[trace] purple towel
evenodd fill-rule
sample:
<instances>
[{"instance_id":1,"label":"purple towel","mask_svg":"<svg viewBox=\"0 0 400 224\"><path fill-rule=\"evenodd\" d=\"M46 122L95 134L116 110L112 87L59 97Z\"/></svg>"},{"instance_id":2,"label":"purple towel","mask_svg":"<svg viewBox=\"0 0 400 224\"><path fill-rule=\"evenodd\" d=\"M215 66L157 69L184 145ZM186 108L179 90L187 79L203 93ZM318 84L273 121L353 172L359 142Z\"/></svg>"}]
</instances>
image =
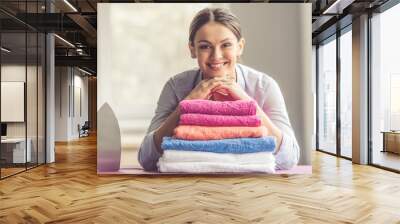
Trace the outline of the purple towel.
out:
<instances>
[{"instance_id":1,"label":"purple towel","mask_svg":"<svg viewBox=\"0 0 400 224\"><path fill-rule=\"evenodd\" d=\"M256 115L248 116L235 116L219 115L197 114L181 114L179 124L182 125L188 125L207 126L211 127L222 126L237 126L256 127L260 126L261 122L261 121Z\"/></svg>"},{"instance_id":2,"label":"purple towel","mask_svg":"<svg viewBox=\"0 0 400 224\"><path fill-rule=\"evenodd\" d=\"M184 100L179 103L181 114L193 113L198 114L221 115L228 115L241 116L256 115L256 108L257 110L256 102L251 100L222 101L200 100Z\"/></svg>"}]
</instances>

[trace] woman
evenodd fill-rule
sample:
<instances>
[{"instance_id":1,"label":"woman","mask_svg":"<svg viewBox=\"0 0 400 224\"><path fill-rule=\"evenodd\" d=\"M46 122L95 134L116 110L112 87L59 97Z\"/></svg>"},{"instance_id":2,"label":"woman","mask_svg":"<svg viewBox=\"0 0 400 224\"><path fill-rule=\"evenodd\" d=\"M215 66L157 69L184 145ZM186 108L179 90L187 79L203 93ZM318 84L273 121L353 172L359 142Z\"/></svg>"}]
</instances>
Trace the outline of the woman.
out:
<instances>
[{"instance_id":1,"label":"woman","mask_svg":"<svg viewBox=\"0 0 400 224\"><path fill-rule=\"evenodd\" d=\"M264 126L268 128L270 134L276 137L277 146L274 152L278 169L289 169L298 163L299 155L299 147L290 124L282 94L277 83L270 77L265 74L243 65L237 63L239 58L243 51L245 42L242 36L239 22L237 18L227 10L219 8L212 9L206 8L197 13L190 26L189 45L191 57L197 59L199 69L186 71L172 77L165 85L160 96L157 108L147 133L141 145L138 158L141 165L146 171L157 171L157 160L162 156L164 150L160 148L163 136L172 136L174 128L178 125L180 114L178 105L181 100L204 99L223 100L227 98L231 100L248 100L253 99L258 103L257 112Z\"/></svg>"}]
</instances>

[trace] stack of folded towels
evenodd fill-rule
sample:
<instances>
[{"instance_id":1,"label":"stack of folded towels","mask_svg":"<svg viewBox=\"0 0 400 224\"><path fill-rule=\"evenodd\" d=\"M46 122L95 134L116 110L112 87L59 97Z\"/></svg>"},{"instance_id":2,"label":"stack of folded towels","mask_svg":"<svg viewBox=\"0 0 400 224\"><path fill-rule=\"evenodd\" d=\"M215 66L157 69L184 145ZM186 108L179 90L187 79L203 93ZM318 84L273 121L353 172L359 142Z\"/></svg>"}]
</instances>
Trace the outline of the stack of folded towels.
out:
<instances>
[{"instance_id":1,"label":"stack of folded towels","mask_svg":"<svg viewBox=\"0 0 400 224\"><path fill-rule=\"evenodd\" d=\"M241 172L252 172L275 173L275 159L272 153L276 145L275 137L269 136L267 128L261 125L261 121L256 115L256 102L248 100L224 101L198 100L182 100L179 105L181 114L179 124L174 130L174 137L164 137L161 146L164 150L164 154L159 160L157 164L160 172L210 173L219 172L226 172L230 173Z\"/></svg>"}]
</instances>

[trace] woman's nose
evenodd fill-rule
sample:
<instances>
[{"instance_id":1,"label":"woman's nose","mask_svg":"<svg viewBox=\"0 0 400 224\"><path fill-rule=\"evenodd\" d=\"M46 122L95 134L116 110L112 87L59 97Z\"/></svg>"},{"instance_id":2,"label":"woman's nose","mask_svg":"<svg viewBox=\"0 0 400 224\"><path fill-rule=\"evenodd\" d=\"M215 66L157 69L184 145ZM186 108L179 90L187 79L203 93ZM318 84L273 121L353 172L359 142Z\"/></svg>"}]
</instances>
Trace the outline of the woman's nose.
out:
<instances>
[{"instance_id":1,"label":"woman's nose","mask_svg":"<svg viewBox=\"0 0 400 224\"><path fill-rule=\"evenodd\" d=\"M216 47L212 52L212 57L214 58L218 58L222 57L222 52L220 48Z\"/></svg>"}]
</instances>

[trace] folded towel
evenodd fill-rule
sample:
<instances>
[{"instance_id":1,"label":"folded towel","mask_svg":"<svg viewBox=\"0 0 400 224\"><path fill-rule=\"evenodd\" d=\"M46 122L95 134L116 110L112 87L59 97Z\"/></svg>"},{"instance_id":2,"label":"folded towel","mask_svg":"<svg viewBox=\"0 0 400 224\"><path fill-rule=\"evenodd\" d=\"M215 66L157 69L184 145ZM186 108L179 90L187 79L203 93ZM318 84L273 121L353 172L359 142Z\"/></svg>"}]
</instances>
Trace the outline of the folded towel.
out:
<instances>
[{"instance_id":1,"label":"folded towel","mask_svg":"<svg viewBox=\"0 0 400 224\"><path fill-rule=\"evenodd\" d=\"M211 126L241 126L256 127L261 125L261 121L256 115L248 116L235 116L219 115L197 114L181 114L179 124L182 125L188 125Z\"/></svg>"},{"instance_id":2,"label":"folded towel","mask_svg":"<svg viewBox=\"0 0 400 224\"><path fill-rule=\"evenodd\" d=\"M248 164L244 165L228 163L223 163L201 162L182 162L168 163L161 160L157 164L160 172L167 172L190 173L245 173L254 172L271 173L275 173L275 164Z\"/></svg>"},{"instance_id":3,"label":"folded towel","mask_svg":"<svg viewBox=\"0 0 400 224\"><path fill-rule=\"evenodd\" d=\"M210 127L190 125L178 125L174 130L174 137L179 139L192 140L213 140L222 139L245 138L251 138L266 137L268 134L268 130L265 126L251 127Z\"/></svg>"},{"instance_id":4,"label":"folded towel","mask_svg":"<svg viewBox=\"0 0 400 224\"><path fill-rule=\"evenodd\" d=\"M164 137L161 145L162 149L166 150L170 150L172 149L176 150L197 151L201 151L221 153L240 153L263 152L272 152L275 148L276 142L275 137L271 136L266 137L254 138L239 138L233 139L211 140L192 140L194 141L177 139L169 137Z\"/></svg>"},{"instance_id":5,"label":"folded towel","mask_svg":"<svg viewBox=\"0 0 400 224\"><path fill-rule=\"evenodd\" d=\"M238 116L249 115L256 115L256 108L257 110L256 102L251 100L222 101L200 100L184 100L179 103L181 114L190 113L204 114L219 115L234 115Z\"/></svg>"},{"instance_id":6,"label":"folded towel","mask_svg":"<svg viewBox=\"0 0 400 224\"><path fill-rule=\"evenodd\" d=\"M242 164L240 165L249 164L268 164L275 163L275 158L272 152L265 152L245 153L241 154L225 153L203 152L193 151L171 150L165 150L160 160L164 162L172 163L175 162L204 162L225 163Z\"/></svg>"}]
</instances>

